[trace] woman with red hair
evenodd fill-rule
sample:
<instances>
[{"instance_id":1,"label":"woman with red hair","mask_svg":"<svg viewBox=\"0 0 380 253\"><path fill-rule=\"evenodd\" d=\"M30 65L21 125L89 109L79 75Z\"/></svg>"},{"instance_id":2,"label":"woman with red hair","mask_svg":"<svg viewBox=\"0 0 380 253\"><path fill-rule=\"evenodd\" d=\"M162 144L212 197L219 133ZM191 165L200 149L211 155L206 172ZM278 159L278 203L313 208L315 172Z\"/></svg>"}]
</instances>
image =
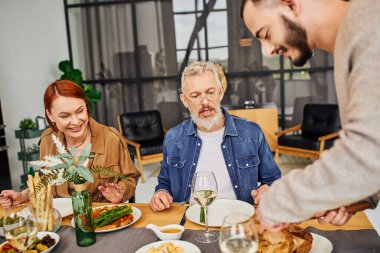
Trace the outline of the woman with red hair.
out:
<instances>
[{"instance_id":1,"label":"woman with red hair","mask_svg":"<svg viewBox=\"0 0 380 253\"><path fill-rule=\"evenodd\" d=\"M55 155L59 153L52 139L53 134L59 137L60 141L66 146L69 152L72 148L76 148L76 153L80 154L85 147L91 143L91 153L95 155L86 161L85 166L100 166L112 168L116 172L125 175L125 179L119 180L115 177L96 174L94 175L94 183L91 184L87 182L87 188L92 194L93 201L100 202L108 201L114 203L125 201L132 197L134 194L137 182L140 176L130 157L126 142L116 129L102 125L91 118L86 97L81 87L70 81L64 80L54 82L47 87L44 96L45 114L50 127L43 132L40 141L40 157L42 158L47 155ZM1 205L5 208L28 200L28 189L22 192L18 192L11 190L5 190L0 194L3 196L0 200ZM55 187L55 195L59 197L68 197L74 186L69 183L64 183Z\"/></svg>"}]
</instances>

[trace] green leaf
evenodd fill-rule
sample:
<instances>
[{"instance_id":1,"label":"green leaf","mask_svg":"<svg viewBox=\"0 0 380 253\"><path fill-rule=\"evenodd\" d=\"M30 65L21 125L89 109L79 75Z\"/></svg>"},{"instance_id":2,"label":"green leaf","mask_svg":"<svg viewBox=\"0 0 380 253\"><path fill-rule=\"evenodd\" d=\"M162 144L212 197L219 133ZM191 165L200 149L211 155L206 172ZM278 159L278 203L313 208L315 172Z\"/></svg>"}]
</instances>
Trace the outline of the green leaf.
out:
<instances>
[{"instance_id":1,"label":"green leaf","mask_svg":"<svg viewBox=\"0 0 380 253\"><path fill-rule=\"evenodd\" d=\"M81 77L82 79L82 72L78 69L73 69L70 73L72 77Z\"/></svg>"},{"instance_id":2,"label":"green leaf","mask_svg":"<svg viewBox=\"0 0 380 253\"><path fill-rule=\"evenodd\" d=\"M58 66L59 70L60 70L65 73L69 73L73 68L73 65L71 61L69 60L64 60L60 62L59 62Z\"/></svg>"},{"instance_id":3,"label":"green leaf","mask_svg":"<svg viewBox=\"0 0 380 253\"><path fill-rule=\"evenodd\" d=\"M100 100L101 96L101 92L94 90L92 91L86 91L85 93L88 98L94 101L95 100Z\"/></svg>"},{"instance_id":4,"label":"green leaf","mask_svg":"<svg viewBox=\"0 0 380 253\"><path fill-rule=\"evenodd\" d=\"M61 169L61 168L65 169L70 167L70 165L62 163L63 164L60 164L50 167L51 170Z\"/></svg>"},{"instance_id":5,"label":"green leaf","mask_svg":"<svg viewBox=\"0 0 380 253\"><path fill-rule=\"evenodd\" d=\"M109 176L117 177L118 179L122 180L126 178L126 176L121 174L120 173L113 170L112 168L108 167L98 166L94 166L96 167L90 167L89 169L92 174L101 174Z\"/></svg>"},{"instance_id":6,"label":"green leaf","mask_svg":"<svg viewBox=\"0 0 380 253\"><path fill-rule=\"evenodd\" d=\"M72 76L71 75L70 80L77 84L81 86L81 85L83 82L83 78L80 76Z\"/></svg>"},{"instance_id":7,"label":"green leaf","mask_svg":"<svg viewBox=\"0 0 380 253\"><path fill-rule=\"evenodd\" d=\"M85 156L86 158L89 157L91 150L91 143L89 143L89 145L88 143L79 155L78 157L83 157Z\"/></svg>"},{"instance_id":8,"label":"green leaf","mask_svg":"<svg viewBox=\"0 0 380 253\"><path fill-rule=\"evenodd\" d=\"M91 183L95 182L94 181L93 176L89 170L89 169L86 168L82 166L78 166L76 169L77 173L86 180Z\"/></svg>"},{"instance_id":9,"label":"green leaf","mask_svg":"<svg viewBox=\"0 0 380 253\"><path fill-rule=\"evenodd\" d=\"M61 159L64 158L72 159L74 156L70 154L66 153L64 154L59 154L54 157Z\"/></svg>"},{"instance_id":10,"label":"green leaf","mask_svg":"<svg viewBox=\"0 0 380 253\"><path fill-rule=\"evenodd\" d=\"M70 166L72 166L72 160L71 159L67 159L63 158L64 162Z\"/></svg>"},{"instance_id":11,"label":"green leaf","mask_svg":"<svg viewBox=\"0 0 380 253\"><path fill-rule=\"evenodd\" d=\"M72 165L67 169L67 171L70 175L71 174L75 173L76 169L76 167Z\"/></svg>"},{"instance_id":12,"label":"green leaf","mask_svg":"<svg viewBox=\"0 0 380 253\"><path fill-rule=\"evenodd\" d=\"M36 129L36 125L34 121L30 118L26 118L22 120L21 120L19 124L19 128L23 130L32 129L32 130Z\"/></svg>"},{"instance_id":13,"label":"green leaf","mask_svg":"<svg viewBox=\"0 0 380 253\"><path fill-rule=\"evenodd\" d=\"M84 92L93 91L93 86L90 84L85 84L84 87Z\"/></svg>"}]
</instances>

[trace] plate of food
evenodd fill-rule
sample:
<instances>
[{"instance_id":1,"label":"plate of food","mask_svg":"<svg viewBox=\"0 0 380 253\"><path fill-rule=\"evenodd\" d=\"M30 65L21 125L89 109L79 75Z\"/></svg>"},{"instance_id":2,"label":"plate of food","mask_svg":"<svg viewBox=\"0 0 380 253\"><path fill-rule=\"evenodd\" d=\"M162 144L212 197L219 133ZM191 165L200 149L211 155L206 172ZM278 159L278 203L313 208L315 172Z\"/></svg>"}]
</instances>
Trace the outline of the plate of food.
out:
<instances>
[{"instance_id":1,"label":"plate of food","mask_svg":"<svg viewBox=\"0 0 380 253\"><path fill-rule=\"evenodd\" d=\"M236 212L246 214L250 216L254 216L254 208L251 204L239 200L223 199L216 199L208 208L208 225L211 227L222 227L224 217L229 214ZM205 224L200 222L201 206L198 204L194 204L187 209L186 214L186 218L192 222L201 225Z\"/></svg>"},{"instance_id":2,"label":"plate of food","mask_svg":"<svg viewBox=\"0 0 380 253\"><path fill-rule=\"evenodd\" d=\"M326 238L320 235L308 232L299 226L295 225L290 225L290 226L278 232L274 232L266 231L262 234L259 235L259 246L258 253L271 252L294 252L317 253L331 253L333 249L332 243ZM257 221L256 223L258 227L259 226Z\"/></svg>"},{"instance_id":3,"label":"plate of food","mask_svg":"<svg viewBox=\"0 0 380 253\"><path fill-rule=\"evenodd\" d=\"M148 244L137 250L135 253L187 253L201 253L201 250L195 245L189 242L177 240L168 240L166 241L160 241Z\"/></svg>"},{"instance_id":4,"label":"plate of food","mask_svg":"<svg viewBox=\"0 0 380 253\"><path fill-rule=\"evenodd\" d=\"M32 245L28 247L28 253L48 253L52 251L58 243L60 239L59 235L53 232L38 232L36 237ZM0 245L0 253L20 253L22 252L16 249L8 242L4 242L4 243Z\"/></svg>"},{"instance_id":5,"label":"plate of food","mask_svg":"<svg viewBox=\"0 0 380 253\"><path fill-rule=\"evenodd\" d=\"M138 208L131 206L123 204L114 204L112 205L108 205L93 207L93 212L95 231L97 233L102 233L114 231L122 229L127 227L133 224L139 220L142 216L142 212ZM71 221L72 226L75 227L73 218Z\"/></svg>"}]
</instances>

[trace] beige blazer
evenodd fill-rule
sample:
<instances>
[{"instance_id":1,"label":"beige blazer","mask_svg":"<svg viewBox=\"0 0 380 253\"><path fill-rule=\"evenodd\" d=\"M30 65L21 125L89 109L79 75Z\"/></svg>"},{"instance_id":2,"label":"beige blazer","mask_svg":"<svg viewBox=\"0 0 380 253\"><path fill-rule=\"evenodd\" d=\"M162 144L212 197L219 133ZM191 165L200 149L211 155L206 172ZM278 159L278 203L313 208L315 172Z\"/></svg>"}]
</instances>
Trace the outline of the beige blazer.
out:
<instances>
[{"instance_id":1,"label":"beige blazer","mask_svg":"<svg viewBox=\"0 0 380 253\"><path fill-rule=\"evenodd\" d=\"M125 140L116 129L102 125L90 117L89 126L91 130L91 152L95 155L89 162L88 166L103 166L112 168L115 171L126 176L126 179L118 180L118 178L96 174L94 176L94 183L87 183L87 189L91 192L93 202L107 202L98 189L98 186L110 182L116 183L125 190L123 201L127 200L133 196L135 191L138 180L140 175L131 159ZM50 127L42 133L40 140L40 159L47 155L54 155L59 154L52 139L51 135L54 134L59 137L62 143L66 145L64 134L61 132L54 132ZM71 189L69 189L68 183L64 183L55 187L55 196L66 197L70 196Z\"/></svg>"}]
</instances>

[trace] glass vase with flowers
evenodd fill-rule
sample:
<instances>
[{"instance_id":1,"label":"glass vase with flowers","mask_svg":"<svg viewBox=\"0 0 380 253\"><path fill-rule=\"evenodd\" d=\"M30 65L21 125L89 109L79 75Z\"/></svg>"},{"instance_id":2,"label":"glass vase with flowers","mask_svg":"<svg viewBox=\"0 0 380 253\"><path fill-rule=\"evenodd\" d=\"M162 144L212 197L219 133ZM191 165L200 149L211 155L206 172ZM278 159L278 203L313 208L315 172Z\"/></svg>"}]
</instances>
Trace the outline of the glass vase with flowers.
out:
<instances>
[{"instance_id":1,"label":"glass vase with flowers","mask_svg":"<svg viewBox=\"0 0 380 253\"><path fill-rule=\"evenodd\" d=\"M91 144L87 144L80 154L76 154L76 149L72 146L69 153L57 136L52 135L53 140L59 154L55 155L48 155L43 158L43 160L31 162L34 165L40 166L43 174L39 183L34 186L34 192L31 191L31 200L41 192L46 185L56 185L65 182L70 182L74 184L75 191L72 195L72 199L74 219L76 234L77 244L82 247L89 246L95 243L96 239L94 230L92 208L92 198L91 194L86 188L86 184L94 182L93 174L100 174L122 178L124 177L110 168L97 166L95 167L85 167L86 161L90 158L92 158L91 149Z\"/></svg>"}]
</instances>

